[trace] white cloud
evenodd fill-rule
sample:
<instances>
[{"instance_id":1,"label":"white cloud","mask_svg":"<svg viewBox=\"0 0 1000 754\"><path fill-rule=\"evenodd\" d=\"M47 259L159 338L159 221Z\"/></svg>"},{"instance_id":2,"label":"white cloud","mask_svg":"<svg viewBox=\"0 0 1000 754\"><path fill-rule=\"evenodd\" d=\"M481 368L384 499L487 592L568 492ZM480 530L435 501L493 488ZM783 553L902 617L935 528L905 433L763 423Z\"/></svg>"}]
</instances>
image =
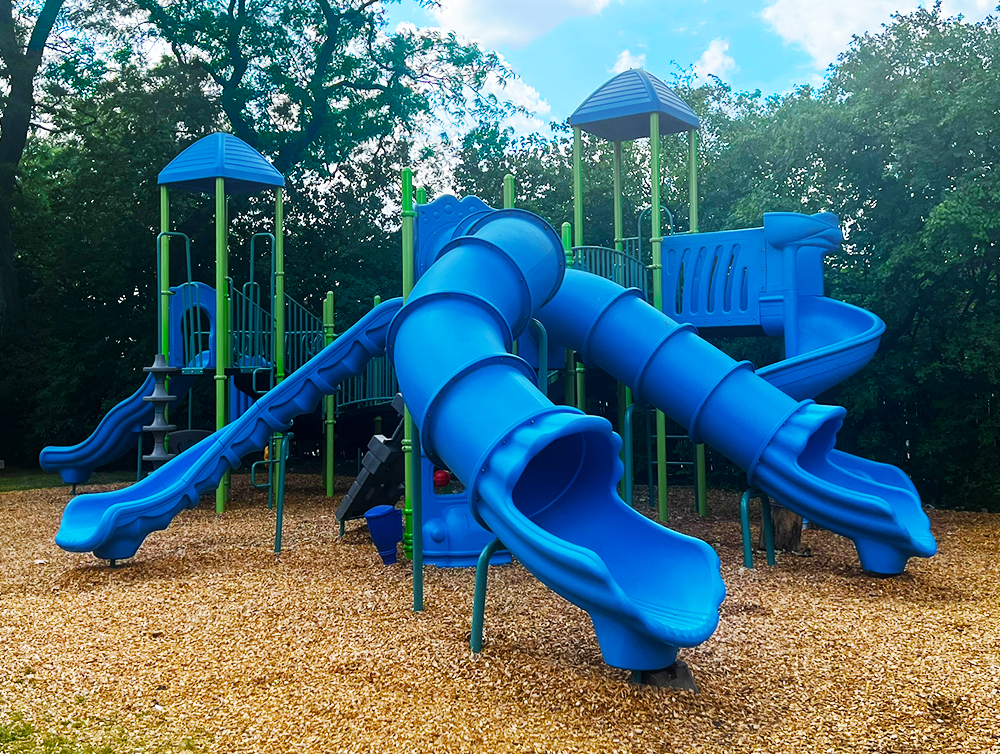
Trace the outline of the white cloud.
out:
<instances>
[{"instance_id":1,"label":"white cloud","mask_svg":"<svg viewBox=\"0 0 1000 754\"><path fill-rule=\"evenodd\" d=\"M501 125L512 127L518 136L525 136L532 133L548 131L548 122L544 118L550 114L552 108L547 101L543 99L537 90L518 77L505 80L495 73L489 73L483 85L482 90L484 94L496 96L498 100L509 102L527 112L516 113L503 120ZM456 137L468 129L470 122L455 122L448 116L443 113L434 114L443 123L445 133L451 137ZM447 31L439 27L417 27L410 22L400 22L395 29L397 33L404 32L413 34L426 33L443 33ZM502 54L496 53L503 68L512 70L510 63ZM463 43L468 43L468 39L459 34L459 40Z\"/></svg>"},{"instance_id":2,"label":"white cloud","mask_svg":"<svg viewBox=\"0 0 1000 754\"><path fill-rule=\"evenodd\" d=\"M836 3L805 3L800 0L775 0L760 13L772 30L787 42L800 46L813 58L813 65L821 70L834 63L838 55L846 50L853 35L859 35L870 31L877 32L882 24L889 23L894 12L910 12L922 3L893 0L840 0ZM992 8L994 0L950 0L943 3L943 12L948 16L961 13L971 20L981 20Z\"/></svg>"},{"instance_id":3,"label":"white cloud","mask_svg":"<svg viewBox=\"0 0 1000 754\"><path fill-rule=\"evenodd\" d=\"M499 99L509 101L515 105L526 109L529 114L519 113L506 119L503 124L512 128L519 137L546 130L548 123L542 118L551 112L551 107L547 101L542 99L538 91L519 78L504 82L496 76L491 76L487 81L484 87L484 91L489 94L494 94Z\"/></svg>"},{"instance_id":4,"label":"white cloud","mask_svg":"<svg viewBox=\"0 0 1000 754\"><path fill-rule=\"evenodd\" d=\"M728 54L729 42L721 38L716 38L710 42L709 46L694 65L695 77L701 81L706 81L711 74L724 79L729 72L738 70L735 60Z\"/></svg>"},{"instance_id":5,"label":"white cloud","mask_svg":"<svg viewBox=\"0 0 1000 754\"><path fill-rule=\"evenodd\" d=\"M570 17L594 15L600 13L612 0L442 0L440 5L430 11L440 25L492 47L505 44L515 47L521 47L556 27Z\"/></svg>"},{"instance_id":6,"label":"white cloud","mask_svg":"<svg viewBox=\"0 0 1000 754\"><path fill-rule=\"evenodd\" d=\"M646 54L642 53L634 56L629 49L625 49L619 55L615 63L608 72L617 74L631 69L645 67Z\"/></svg>"}]
</instances>

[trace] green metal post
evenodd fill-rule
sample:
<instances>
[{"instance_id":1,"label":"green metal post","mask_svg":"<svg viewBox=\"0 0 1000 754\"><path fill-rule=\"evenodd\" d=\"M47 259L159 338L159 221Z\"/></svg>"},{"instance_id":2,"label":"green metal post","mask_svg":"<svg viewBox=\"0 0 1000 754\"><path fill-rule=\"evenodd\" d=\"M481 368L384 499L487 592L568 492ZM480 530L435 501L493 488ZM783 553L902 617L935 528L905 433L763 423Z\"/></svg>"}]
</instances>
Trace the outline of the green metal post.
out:
<instances>
[{"instance_id":1,"label":"green metal post","mask_svg":"<svg viewBox=\"0 0 1000 754\"><path fill-rule=\"evenodd\" d=\"M582 362L578 362L575 369L576 383L576 406L581 411L586 412L586 367Z\"/></svg>"},{"instance_id":2,"label":"green metal post","mask_svg":"<svg viewBox=\"0 0 1000 754\"><path fill-rule=\"evenodd\" d=\"M408 533L410 553L413 565L413 608L414 612L423 610L422 513L418 484L419 444L415 444L416 428L409 410L404 408L404 436L402 447L404 454L404 473L405 491L404 498L405 538ZM403 277L402 284L404 304L411 292L414 282L414 227L416 215L413 202L412 170L405 167L402 172L402 256Z\"/></svg>"},{"instance_id":3,"label":"green metal post","mask_svg":"<svg viewBox=\"0 0 1000 754\"><path fill-rule=\"evenodd\" d=\"M485 611L485 604L488 582L488 571L491 557L502 546L499 539L494 539L483 549L477 561L475 583L472 624L470 639L470 648L473 653L481 653L483 644L483 634Z\"/></svg>"},{"instance_id":4,"label":"green metal post","mask_svg":"<svg viewBox=\"0 0 1000 754\"><path fill-rule=\"evenodd\" d=\"M574 246L583 246L583 209L582 186L582 132L580 127L574 127L573 156L573 186L574 208Z\"/></svg>"},{"instance_id":5,"label":"green metal post","mask_svg":"<svg viewBox=\"0 0 1000 754\"><path fill-rule=\"evenodd\" d=\"M698 232L698 206L699 202L698 189L698 142L696 129L688 132L689 138L689 214L690 218L689 227L690 232L694 233Z\"/></svg>"},{"instance_id":6,"label":"green metal post","mask_svg":"<svg viewBox=\"0 0 1000 754\"><path fill-rule=\"evenodd\" d=\"M166 359L169 348L169 302L170 292L169 255L170 239L168 235L163 235L160 240L161 248L160 283L160 305L159 309L160 317L160 327L159 340L160 352ZM170 233L169 196L169 188L163 184L160 188L160 233L165 234Z\"/></svg>"},{"instance_id":7,"label":"green metal post","mask_svg":"<svg viewBox=\"0 0 1000 754\"><path fill-rule=\"evenodd\" d=\"M325 490L327 497L333 497L335 485L335 438L336 406L335 397L331 395L324 398L325 415L324 425L325 433ZM333 343L336 338L334 319L335 315L335 295L333 291L328 291L324 299L323 310L324 344L328 346Z\"/></svg>"},{"instance_id":8,"label":"green metal post","mask_svg":"<svg viewBox=\"0 0 1000 754\"><path fill-rule=\"evenodd\" d=\"M622 141L615 141L613 147L613 198L614 242L615 249L620 252L624 250L623 196L622 187ZM619 428L624 432L625 418L628 408L632 402L632 393L630 388L623 383L619 382L618 387L618 404ZM630 475L628 469L622 481L622 493L626 502L631 506L632 502L628 492L631 484L625 485L626 479ZM625 450L623 445L623 455Z\"/></svg>"},{"instance_id":9,"label":"green metal post","mask_svg":"<svg viewBox=\"0 0 1000 754\"><path fill-rule=\"evenodd\" d=\"M565 349L564 401L566 406L575 406L575 352L571 349ZM564 222L561 227L561 238L566 260L566 268L570 269L573 265L572 236L572 225L568 222Z\"/></svg>"},{"instance_id":10,"label":"green metal post","mask_svg":"<svg viewBox=\"0 0 1000 754\"><path fill-rule=\"evenodd\" d=\"M688 131L689 139L689 229L691 233L697 233L699 229L698 159L698 139L696 130ZM696 447L695 463L696 479L696 491L697 511L700 516L706 516L708 512L707 499L707 472L706 449L704 444L698 443Z\"/></svg>"},{"instance_id":11,"label":"green metal post","mask_svg":"<svg viewBox=\"0 0 1000 754\"><path fill-rule=\"evenodd\" d=\"M614 248L619 251L624 250L623 229L622 182L622 145L621 141L615 141L613 152L613 209L614 231Z\"/></svg>"},{"instance_id":12,"label":"green metal post","mask_svg":"<svg viewBox=\"0 0 1000 754\"><path fill-rule=\"evenodd\" d=\"M228 234L226 204L225 183L223 178L217 177L215 184L216 265L216 372L214 376L216 391L216 430L222 430L226 424L226 407L227 379L225 372L229 360L228 356L230 341L225 335L227 331L226 321L227 309L227 238ZM217 489L216 502L216 512L220 514L225 512L226 504L226 486L224 478Z\"/></svg>"},{"instance_id":13,"label":"green metal post","mask_svg":"<svg viewBox=\"0 0 1000 754\"><path fill-rule=\"evenodd\" d=\"M623 490L623 500L629 507L634 507L634 480L633 476L634 470L634 453L633 444L634 440L633 427L635 404L630 404L623 413L622 430L624 461Z\"/></svg>"},{"instance_id":14,"label":"green metal post","mask_svg":"<svg viewBox=\"0 0 1000 754\"><path fill-rule=\"evenodd\" d=\"M513 175L509 174L505 174L503 181L503 206L506 210L514 207L515 199L515 188Z\"/></svg>"},{"instance_id":15,"label":"green metal post","mask_svg":"<svg viewBox=\"0 0 1000 754\"><path fill-rule=\"evenodd\" d=\"M663 312L662 247L660 205L660 134L659 113L655 112L650 115L651 166L651 239L654 306L659 311ZM657 478L657 496L659 521L666 521L669 515L667 484L666 418L662 411L656 411Z\"/></svg>"},{"instance_id":16,"label":"green metal post","mask_svg":"<svg viewBox=\"0 0 1000 754\"><path fill-rule=\"evenodd\" d=\"M283 220L283 191L280 187L275 189L275 256L273 293L274 299L272 306L272 311L274 326L274 355L276 375L275 380L276 385L285 378L285 306Z\"/></svg>"}]
</instances>

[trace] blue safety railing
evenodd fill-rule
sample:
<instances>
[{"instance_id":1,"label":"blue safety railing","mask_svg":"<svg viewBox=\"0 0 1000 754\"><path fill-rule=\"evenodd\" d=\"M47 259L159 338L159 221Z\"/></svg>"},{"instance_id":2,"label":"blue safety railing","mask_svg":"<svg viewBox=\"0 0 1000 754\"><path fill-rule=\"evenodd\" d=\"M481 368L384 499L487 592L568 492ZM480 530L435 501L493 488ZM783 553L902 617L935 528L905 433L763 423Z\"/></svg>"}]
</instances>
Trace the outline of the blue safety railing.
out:
<instances>
[{"instance_id":1,"label":"blue safety railing","mask_svg":"<svg viewBox=\"0 0 1000 754\"><path fill-rule=\"evenodd\" d=\"M388 358L384 354L369 361L364 373L344 381L336 397L336 406L338 411L375 406L391 402L399 390L395 372Z\"/></svg>"},{"instance_id":2,"label":"blue safety railing","mask_svg":"<svg viewBox=\"0 0 1000 754\"><path fill-rule=\"evenodd\" d=\"M286 373L294 372L324 348L324 333L322 320L313 315L300 304L285 295L285 336L284 340Z\"/></svg>"},{"instance_id":3,"label":"blue safety railing","mask_svg":"<svg viewBox=\"0 0 1000 754\"><path fill-rule=\"evenodd\" d=\"M630 252L597 246L579 246L573 248L573 269L585 271L613 281L624 287L635 287L647 293L649 288L648 279L648 268L638 256Z\"/></svg>"}]
</instances>

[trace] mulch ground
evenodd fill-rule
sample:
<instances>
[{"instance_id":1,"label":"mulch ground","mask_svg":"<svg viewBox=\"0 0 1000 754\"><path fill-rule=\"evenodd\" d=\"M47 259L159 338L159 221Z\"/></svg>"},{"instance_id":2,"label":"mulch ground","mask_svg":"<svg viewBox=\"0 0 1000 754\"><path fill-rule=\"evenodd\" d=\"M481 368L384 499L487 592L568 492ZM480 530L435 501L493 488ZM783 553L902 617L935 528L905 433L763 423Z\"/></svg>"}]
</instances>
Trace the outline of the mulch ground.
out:
<instances>
[{"instance_id":1,"label":"mulch ground","mask_svg":"<svg viewBox=\"0 0 1000 754\"><path fill-rule=\"evenodd\" d=\"M361 522L351 523L340 541L332 503L321 495L317 477L290 476L283 553L273 555L274 515L240 475L234 478L234 501L228 514L217 518L210 503L181 514L167 530L151 535L134 559L113 570L91 556L62 552L53 542L68 489L0 494L0 751L51 751L55 740L67 751L346 752L863 752L867 753L1000 752L1000 516L931 511L940 555L910 564L904 576L881 580L862 574L850 543L825 531L806 531L802 537L813 556L780 555L776 568L743 569L735 494L712 492L708 520L692 516L690 490L671 489L672 526L707 540L718 550L728 591L718 631L704 645L680 652L701 687L700 693L630 685L628 672L604 666L588 616L549 591L518 565L491 569L484 653L476 658L468 650L474 578L471 570L426 570L425 613L412 613L409 563L382 567Z\"/></svg>"}]
</instances>

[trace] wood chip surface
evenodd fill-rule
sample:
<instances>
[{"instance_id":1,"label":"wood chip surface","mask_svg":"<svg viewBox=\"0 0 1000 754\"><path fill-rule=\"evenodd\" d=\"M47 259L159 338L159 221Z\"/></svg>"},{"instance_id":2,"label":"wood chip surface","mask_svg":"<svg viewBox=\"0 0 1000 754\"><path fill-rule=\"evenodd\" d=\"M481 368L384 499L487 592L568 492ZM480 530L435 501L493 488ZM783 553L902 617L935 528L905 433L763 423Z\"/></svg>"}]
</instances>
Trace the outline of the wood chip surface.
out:
<instances>
[{"instance_id":1,"label":"wood chip surface","mask_svg":"<svg viewBox=\"0 0 1000 754\"><path fill-rule=\"evenodd\" d=\"M425 613L412 613L409 562L382 567L362 522L351 522L341 542L333 514L349 480L340 480L338 498L323 497L318 476L289 476L283 553L273 555L274 513L243 476L235 476L232 510L218 518L209 500L149 537L135 558L113 571L92 556L62 552L53 541L69 489L0 493L0 751L47 751L45 739L73 742L70 751L221 752L796 752L899 754L934 752L1000 752L1000 516L932 511L941 554L930 560L912 560L904 576L882 580L862 574L851 543L825 531L806 531L802 538L812 557L780 554L777 567L742 568L736 494L712 492L708 520L692 516L690 490L671 489L672 526L707 540L719 551L728 592L719 629L706 644L681 651L702 692L631 686L628 672L604 665L588 616L552 593L518 565L491 569L484 652L476 658L468 651L474 571L426 569Z\"/></svg>"}]
</instances>

